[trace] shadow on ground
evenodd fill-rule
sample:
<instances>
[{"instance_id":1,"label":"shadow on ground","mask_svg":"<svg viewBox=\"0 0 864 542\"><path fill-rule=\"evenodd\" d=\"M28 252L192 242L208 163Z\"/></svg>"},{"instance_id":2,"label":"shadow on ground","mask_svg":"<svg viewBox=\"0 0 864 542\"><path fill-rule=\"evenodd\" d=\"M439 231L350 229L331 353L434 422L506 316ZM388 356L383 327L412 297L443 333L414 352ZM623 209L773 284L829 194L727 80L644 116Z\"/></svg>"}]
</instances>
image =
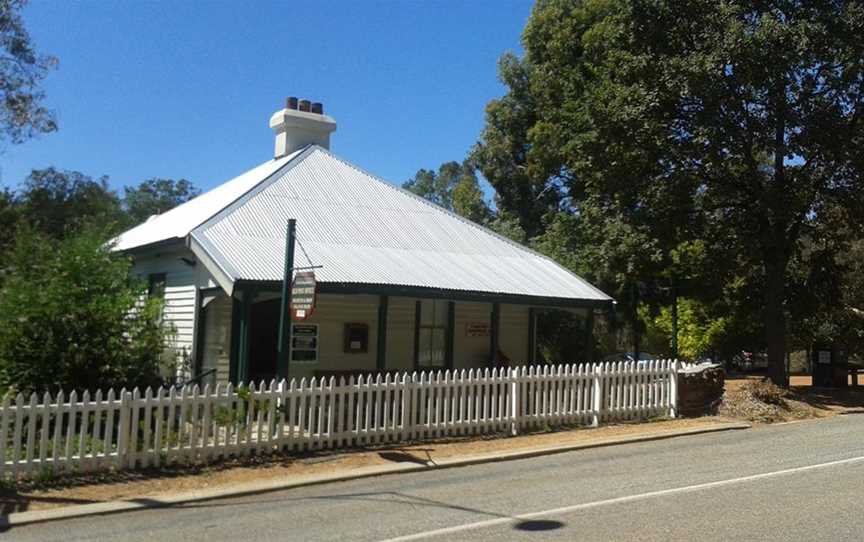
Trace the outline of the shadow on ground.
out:
<instances>
[{"instance_id":1,"label":"shadow on ground","mask_svg":"<svg viewBox=\"0 0 864 542\"><path fill-rule=\"evenodd\" d=\"M843 409L845 414L860 413L864 413L864 388L858 387L832 389L816 388L809 386L792 386L791 389L794 399L804 402L815 408L826 410L832 410Z\"/></svg>"},{"instance_id":2,"label":"shadow on ground","mask_svg":"<svg viewBox=\"0 0 864 542\"><path fill-rule=\"evenodd\" d=\"M388 461L399 463L413 463L426 466L435 464L431 457L432 448L414 448L409 451L403 450L382 451L378 453L379 457ZM410 452L421 452L425 455L425 459L415 454Z\"/></svg>"}]
</instances>

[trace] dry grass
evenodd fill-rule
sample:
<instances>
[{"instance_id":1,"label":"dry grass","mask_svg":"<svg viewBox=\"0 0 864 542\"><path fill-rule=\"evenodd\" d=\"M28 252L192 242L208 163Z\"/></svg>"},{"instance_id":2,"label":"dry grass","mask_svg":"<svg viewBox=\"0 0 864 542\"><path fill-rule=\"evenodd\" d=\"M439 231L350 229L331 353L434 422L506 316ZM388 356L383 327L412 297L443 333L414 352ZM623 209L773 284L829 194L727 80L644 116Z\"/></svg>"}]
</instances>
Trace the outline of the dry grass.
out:
<instances>
[{"instance_id":1,"label":"dry grass","mask_svg":"<svg viewBox=\"0 0 864 542\"><path fill-rule=\"evenodd\" d=\"M758 380L747 380L740 385L726 391L721 404L719 414L727 417L741 419L757 423L772 423L820 417L830 415L829 411L814 407L794 393L776 386L768 381Z\"/></svg>"}]
</instances>

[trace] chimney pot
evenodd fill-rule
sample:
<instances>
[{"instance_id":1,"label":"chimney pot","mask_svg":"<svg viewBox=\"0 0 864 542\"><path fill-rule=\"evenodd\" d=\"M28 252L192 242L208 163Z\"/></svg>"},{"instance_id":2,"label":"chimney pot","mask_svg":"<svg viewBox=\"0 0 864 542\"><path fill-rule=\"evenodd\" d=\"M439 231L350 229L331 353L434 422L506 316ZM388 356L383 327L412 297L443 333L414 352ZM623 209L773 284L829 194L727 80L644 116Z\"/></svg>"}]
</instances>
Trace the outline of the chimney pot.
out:
<instances>
[{"instance_id":1,"label":"chimney pot","mask_svg":"<svg viewBox=\"0 0 864 542\"><path fill-rule=\"evenodd\" d=\"M300 111L309 112L311 104L309 100L304 99L299 101L299 109Z\"/></svg>"},{"instance_id":2,"label":"chimney pot","mask_svg":"<svg viewBox=\"0 0 864 542\"><path fill-rule=\"evenodd\" d=\"M296 97L288 97L286 101L286 108L289 109L296 110L298 107L298 98Z\"/></svg>"},{"instance_id":3,"label":"chimney pot","mask_svg":"<svg viewBox=\"0 0 864 542\"><path fill-rule=\"evenodd\" d=\"M323 114L323 104L320 102L315 102L311 104L311 112L317 114Z\"/></svg>"}]
</instances>

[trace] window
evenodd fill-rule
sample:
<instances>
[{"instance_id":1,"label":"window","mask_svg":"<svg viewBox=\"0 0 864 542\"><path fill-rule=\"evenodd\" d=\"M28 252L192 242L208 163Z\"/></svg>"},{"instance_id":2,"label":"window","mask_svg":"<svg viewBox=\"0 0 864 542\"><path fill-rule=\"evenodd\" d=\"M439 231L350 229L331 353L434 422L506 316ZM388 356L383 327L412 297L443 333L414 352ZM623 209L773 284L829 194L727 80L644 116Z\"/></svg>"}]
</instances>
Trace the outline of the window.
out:
<instances>
[{"instance_id":1,"label":"window","mask_svg":"<svg viewBox=\"0 0 864 542\"><path fill-rule=\"evenodd\" d=\"M148 295L152 297L164 298L166 286L166 273L154 273L148 275Z\"/></svg>"},{"instance_id":2,"label":"window","mask_svg":"<svg viewBox=\"0 0 864 542\"><path fill-rule=\"evenodd\" d=\"M366 353L368 350L368 325L363 323L349 323L344 325L344 346L343 351L347 353Z\"/></svg>"},{"instance_id":3,"label":"window","mask_svg":"<svg viewBox=\"0 0 864 542\"><path fill-rule=\"evenodd\" d=\"M166 288L166 273L154 273L148 275L148 297L159 299L164 301ZM163 312L160 312L158 319L159 324L163 323L164 313L164 305L163 307Z\"/></svg>"},{"instance_id":4,"label":"window","mask_svg":"<svg viewBox=\"0 0 864 542\"><path fill-rule=\"evenodd\" d=\"M291 349L291 354L290 358L292 362L298 362L313 363L318 361L318 324L292 324Z\"/></svg>"},{"instance_id":5,"label":"window","mask_svg":"<svg viewBox=\"0 0 864 542\"><path fill-rule=\"evenodd\" d=\"M431 368L444 367L446 362L447 348L447 333L449 321L449 302L445 300L420 300L418 304L419 315L418 320L417 350L418 350L417 360L419 368Z\"/></svg>"}]
</instances>

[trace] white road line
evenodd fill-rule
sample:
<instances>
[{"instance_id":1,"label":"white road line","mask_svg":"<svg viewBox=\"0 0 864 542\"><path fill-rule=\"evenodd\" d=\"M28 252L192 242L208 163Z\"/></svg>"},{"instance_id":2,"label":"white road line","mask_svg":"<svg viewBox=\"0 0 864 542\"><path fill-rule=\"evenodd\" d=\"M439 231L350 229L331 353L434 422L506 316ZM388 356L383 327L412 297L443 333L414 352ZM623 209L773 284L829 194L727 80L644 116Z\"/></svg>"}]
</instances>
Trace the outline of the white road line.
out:
<instances>
[{"instance_id":1,"label":"white road line","mask_svg":"<svg viewBox=\"0 0 864 542\"><path fill-rule=\"evenodd\" d=\"M438 529L388 539L381 542L404 542L448 535L465 531L484 528L547 516L552 516L581 510L675 494L697 491L791 474L864 461L864 456L850 458L769 472L723 480L626 496L551 509L508 517L504 517Z\"/></svg>"}]
</instances>

